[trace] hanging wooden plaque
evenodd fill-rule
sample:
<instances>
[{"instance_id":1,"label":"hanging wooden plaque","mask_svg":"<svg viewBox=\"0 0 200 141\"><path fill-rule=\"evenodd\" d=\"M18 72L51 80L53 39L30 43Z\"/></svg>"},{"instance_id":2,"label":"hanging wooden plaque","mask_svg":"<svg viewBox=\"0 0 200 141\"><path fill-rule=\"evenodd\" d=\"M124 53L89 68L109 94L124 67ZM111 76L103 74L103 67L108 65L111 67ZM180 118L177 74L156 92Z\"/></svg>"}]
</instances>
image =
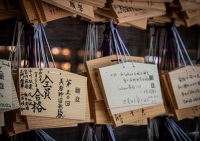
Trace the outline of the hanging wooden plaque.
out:
<instances>
[{"instance_id":1,"label":"hanging wooden plaque","mask_svg":"<svg viewBox=\"0 0 200 141\"><path fill-rule=\"evenodd\" d=\"M147 28L147 19L140 19L142 20L137 20L128 22L128 24L129 24L134 27L144 30Z\"/></svg>"},{"instance_id":2,"label":"hanging wooden plaque","mask_svg":"<svg viewBox=\"0 0 200 141\"><path fill-rule=\"evenodd\" d=\"M24 14L27 22L29 23L38 24L38 21L37 16L34 10L34 8L31 1L24 0L20 0L20 3Z\"/></svg>"},{"instance_id":3,"label":"hanging wooden plaque","mask_svg":"<svg viewBox=\"0 0 200 141\"><path fill-rule=\"evenodd\" d=\"M128 63L124 63L124 69L122 65L123 64L119 64L101 68L98 69L102 84L102 90L104 98L105 101L106 99L106 105L111 115L138 109L147 107L152 106L156 104L161 104L163 103L162 96L159 79L157 68L157 66L155 65L150 64L134 63L134 68L132 63L130 62L126 62Z\"/></svg>"},{"instance_id":4,"label":"hanging wooden plaque","mask_svg":"<svg viewBox=\"0 0 200 141\"><path fill-rule=\"evenodd\" d=\"M99 68L112 65L117 64L117 60L116 62L117 56L115 55L110 55L112 56L103 57L101 58L88 61L86 61L86 67L89 79L92 84L92 88L94 92L95 100L103 100L103 96L100 89L96 78L97 72L96 72L98 68ZM135 57L132 57L135 62L144 63L144 59L143 57L139 57L133 56ZM129 61L131 61L130 57L128 57ZM123 58L124 60L124 57Z\"/></svg>"},{"instance_id":5,"label":"hanging wooden plaque","mask_svg":"<svg viewBox=\"0 0 200 141\"><path fill-rule=\"evenodd\" d=\"M101 67L109 66L115 64L117 64L117 56L115 55L110 55L112 56L103 57L101 58L88 61L86 61L86 63L87 75L89 80L88 82L90 86L91 90L89 97L91 98L92 104L91 103L92 107L89 109L91 109L93 114L95 123L98 124L112 124L111 119L108 113L104 102L102 93L100 89L99 85L97 81L97 69ZM143 57L139 57L133 56L133 60L136 62L144 63L144 59ZM130 57L128 57L129 61L131 61ZM123 58L124 60L124 57Z\"/></svg>"},{"instance_id":6,"label":"hanging wooden plaque","mask_svg":"<svg viewBox=\"0 0 200 141\"><path fill-rule=\"evenodd\" d=\"M94 18L94 10L93 6L87 5L80 2L77 2L73 0L42 0L44 1L51 4L66 10L71 12L75 14L77 14L86 18Z\"/></svg>"},{"instance_id":7,"label":"hanging wooden plaque","mask_svg":"<svg viewBox=\"0 0 200 141\"><path fill-rule=\"evenodd\" d=\"M0 59L0 109L10 109L12 106L12 85L10 84L12 84L11 67L11 62L9 61L4 60Z\"/></svg>"},{"instance_id":8,"label":"hanging wooden plaque","mask_svg":"<svg viewBox=\"0 0 200 141\"><path fill-rule=\"evenodd\" d=\"M198 17L195 17L188 19L185 18L184 21L185 19L186 24L188 27L192 26L196 24L200 24L200 16L196 16Z\"/></svg>"},{"instance_id":9,"label":"hanging wooden plaque","mask_svg":"<svg viewBox=\"0 0 200 141\"><path fill-rule=\"evenodd\" d=\"M180 69L169 72L169 78L171 83L171 87L173 91L173 95L175 96L175 99L177 106L178 109L186 108L200 105L200 67L197 66L196 65L194 71L193 68L191 66L187 66L187 71L185 67Z\"/></svg>"},{"instance_id":10,"label":"hanging wooden plaque","mask_svg":"<svg viewBox=\"0 0 200 141\"><path fill-rule=\"evenodd\" d=\"M30 130L39 129L49 128L64 127L72 126L72 125L80 123L84 123L88 122L86 123L92 122L90 118L90 113L88 99L88 95L87 98L86 105L85 118L86 116L85 120L81 120L67 119L62 118L58 119L59 118L42 117L30 116L25 116L27 128Z\"/></svg>"},{"instance_id":11,"label":"hanging wooden plaque","mask_svg":"<svg viewBox=\"0 0 200 141\"><path fill-rule=\"evenodd\" d=\"M133 11L132 15L120 18L117 19L118 24L119 23L123 23L136 20L144 19L153 17L158 16L165 15L165 11L159 11L145 10L141 10L137 11Z\"/></svg>"},{"instance_id":12,"label":"hanging wooden plaque","mask_svg":"<svg viewBox=\"0 0 200 141\"><path fill-rule=\"evenodd\" d=\"M79 75L68 72L53 68L19 68L19 79L20 97L21 115L40 116L46 117L63 118L85 120L86 103L87 87L87 78Z\"/></svg>"},{"instance_id":13,"label":"hanging wooden plaque","mask_svg":"<svg viewBox=\"0 0 200 141\"><path fill-rule=\"evenodd\" d=\"M189 18L193 18L199 16L200 16L200 9L188 9L190 10L186 10L185 13L188 19Z\"/></svg>"},{"instance_id":14,"label":"hanging wooden plaque","mask_svg":"<svg viewBox=\"0 0 200 141\"><path fill-rule=\"evenodd\" d=\"M165 3L163 2L157 2L159 3L150 1L143 2L145 1L142 2L138 1L136 2L132 1L128 1L114 0L110 0L112 1L112 5L120 5L121 7L125 6L126 7L131 7L143 9L152 10L156 11L156 10L160 11L164 11L166 10Z\"/></svg>"},{"instance_id":15,"label":"hanging wooden plaque","mask_svg":"<svg viewBox=\"0 0 200 141\"><path fill-rule=\"evenodd\" d=\"M43 20L47 22L48 21L50 21L66 17L71 16L74 14L72 13L60 8L48 3L44 2L40 0L36 1L38 2L38 5L40 9L41 15L42 13Z\"/></svg>"},{"instance_id":16,"label":"hanging wooden plaque","mask_svg":"<svg viewBox=\"0 0 200 141\"><path fill-rule=\"evenodd\" d=\"M185 10L196 9L200 9L200 5L197 3L195 3L183 0L179 0L179 3L181 7L181 9L185 11Z\"/></svg>"},{"instance_id":17,"label":"hanging wooden plaque","mask_svg":"<svg viewBox=\"0 0 200 141\"><path fill-rule=\"evenodd\" d=\"M121 6L117 5L113 5L109 3L110 4L108 4L115 17L116 18L120 18L128 16L132 14L133 14L134 11L139 11L142 9L130 7Z\"/></svg>"},{"instance_id":18,"label":"hanging wooden plaque","mask_svg":"<svg viewBox=\"0 0 200 141\"><path fill-rule=\"evenodd\" d=\"M187 118L191 118L198 117L200 116L200 106L196 106L187 108L180 109L176 109L175 111L177 120L182 120Z\"/></svg>"},{"instance_id":19,"label":"hanging wooden plaque","mask_svg":"<svg viewBox=\"0 0 200 141\"><path fill-rule=\"evenodd\" d=\"M153 117L165 114L166 112L165 108L163 104L158 104L160 105L152 106L148 107L139 109L137 110L133 110L126 112L121 113L112 115L111 118L111 119L114 124L114 126L119 126L132 123L138 121L143 120L141 119L145 120L150 117Z\"/></svg>"}]
</instances>

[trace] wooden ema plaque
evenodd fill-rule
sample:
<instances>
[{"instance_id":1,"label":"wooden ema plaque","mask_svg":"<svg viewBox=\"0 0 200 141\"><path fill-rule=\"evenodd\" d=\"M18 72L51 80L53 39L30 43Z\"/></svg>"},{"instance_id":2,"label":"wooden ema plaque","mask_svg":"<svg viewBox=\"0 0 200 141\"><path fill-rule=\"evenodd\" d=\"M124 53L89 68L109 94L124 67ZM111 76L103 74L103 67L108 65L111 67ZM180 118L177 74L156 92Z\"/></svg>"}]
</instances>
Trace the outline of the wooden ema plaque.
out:
<instances>
[{"instance_id":1,"label":"wooden ema plaque","mask_svg":"<svg viewBox=\"0 0 200 141\"><path fill-rule=\"evenodd\" d=\"M136 20L145 19L158 16L164 15L166 14L165 11L159 11L145 10L140 10L136 11L133 11L132 15L131 16L121 17L123 18L118 18L117 21L119 23L124 23Z\"/></svg>"},{"instance_id":2,"label":"wooden ema plaque","mask_svg":"<svg viewBox=\"0 0 200 141\"><path fill-rule=\"evenodd\" d=\"M80 2L77 2L73 0L42 0L44 1L51 4L66 10L68 11L76 14L86 18L94 18L94 10L93 6L87 5Z\"/></svg>"},{"instance_id":3,"label":"wooden ema plaque","mask_svg":"<svg viewBox=\"0 0 200 141\"><path fill-rule=\"evenodd\" d=\"M141 2L128 1L114 0L110 0L112 1L112 5L120 5L123 10L123 7L132 7L142 9L144 9L156 11L164 11L166 10L165 3L163 2L155 2L149 1L143 2L145 1Z\"/></svg>"},{"instance_id":4,"label":"wooden ema plaque","mask_svg":"<svg viewBox=\"0 0 200 141\"><path fill-rule=\"evenodd\" d=\"M99 77L101 78L103 95L106 100L107 107L109 110L110 115L111 115L132 110L141 109L139 108L148 106L147 107L163 103L158 73L156 65L149 64L135 63L134 62L134 67L131 62L126 62L128 63L124 63L124 67L120 64L99 68Z\"/></svg>"},{"instance_id":5,"label":"wooden ema plaque","mask_svg":"<svg viewBox=\"0 0 200 141\"><path fill-rule=\"evenodd\" d=\"M163 104L159 104L159 105L149 107L136 110L134 110L127 112L116 114L111 116L111 119L116 127L119 126L125 125L126 124L130 124L132 122L136 122L136 123L142 120L147 120L147 118L165 114L166 112L165 108Z\"/></svg>"},{"instance_id":6,"label":"wooden ema plaque","mask_svg":"<svg viewBox=\"0 0 200 141\"><path fill-rule=\"evenodd\" d=\"M193 18L199 16L200 16L200 9L188 9L190 10L186 10L185 13L187 18L190 19L188 18Z\"/></svg>"},{"instance_id":7,"label":"wooden ema plaque","mask_svg":"<svg viewBox=\"0 0 200 141\"><path fill-rule=\"evenodd\" d=\"M32 0L28 1L24 0L20 0L23 11L27 21L30 23L36 24L38 23L42 23L58 19L65 17L71 16L74 14L72 13L55 6L48 3L44 2L41 0Z\"/></svg>"},{"instance_id":8,"label":"wooden ema plaque","mask_svg":"<svg viewBox=\"0 0 200 141\"><path fill-rule=\"evenodd\" d=\"M66 17L71 16L74 14L72 13L67 11L53 5L48 3L44 2L41 0L36 1L34 0L36 4L34 5L38 6L38 13L41 13L42 21L45 22L51 21L62 18Z\"/></svg>"},{"instance_id":9,"label":"wooden ema plaque","mask_svg":"<svg viewBox=\"0 0 200 141\"><path fill-rule=\"evenodd\" d=\"M103 100L103 96L100 89L96 78L97 74L97 72L96 72L98 68L109 66L116 64L117 64L117 56L115 55L110 55L112 56L103 57L101 58L88 61L86 61L86 65L87 73L88 78L92 85L92 89L94 93L95 99L96 100ZM136 57L134 56L132 57L135 62L145 63L144 62L144 58L142 57ZM126 57L130 60L128 61L131 61L130 57ZM124 57L123 58L124 60Z\"/></svg>"},{"instance_id":10,"label":"wooden ema plaque","mask_svg":"<svg viewBox=\"0 0 200 141\"><path fill-rule=\"evenodd\" d=\"M193 68L191 66L187 66L187 72L185 67L168 73L166 84L168 80L168 90L171 94L170 96L168 93L168 98L169 98L174 109L174 111L178 120L181 120L187 118L192 118L200 115L200 109L199 111L200 103L200 68L199 66L195 66L194 71Z\"/></svg>"},{"instance_id":11,"label":"wooden ema plaque","mask_svg":"<svg viewBox=\"0 0 200 141\"><path fill-rule=\"evenodd\" d=\"M79 75L53 68L19 68L19 79L20 97L21 115L38 116L46 117L61 118L75 119L80 120L85 120L86 98L87 100L87 78Z\"/></svg>"},{"instance_id":12,"label":"wooden ema plaque","mask_svg":"<svg viewBox=\"0 0 200 141\"><path fill-rule=\"evenodd\" d=\"M32 4L31 1L24 0L20 0L20 3L25 17L27 22L29 23L38 24L38 22L37 15L36 15Z\"/></svg>"},{"instance_id":13,"label":"wooden ema plaque","mask_svg":"<svg viewBox=\"0 0 200 141\"><path fill-rule=\"evenodd\" d=\"M181 7L182 11L193 9L200 9L200 5L197 3L195 3L183 0L180 0L178 1Z\"/></svg>"},{"instance_id":14,"label":"wooden ema plaque","mask_svg":"<svg viewBox=\"0 0 200 141\"><path fill-rule=\"evenodd\" d=\"M169 77L171 84L172 89L175 97L176 104L178 109L186 108L194 106L200 106L200 67L196 66L195 67L193 71L193 67L189 66L187 68L187 71L185 67L180 69L169 72Z\"/></svg>"},{"instance_id":15,"label":"wooden ema plaque","mask_svg":"<svg viewBox=\"0 0 200 141\"><path fill-rule=\"evenodd\" d=\"M11 62L9 61L4 60L0 59L0 109L11 109L12 107L12 83L11 66Z\"/></svg>"},{"instance_id":16,"label":"wooden ema plaque","mask_svg":"<svg viewBox=\"0 0 200 141\"><path fill-rule=\"evenodd\" d=\"M116 62L117 57L116 55L112 55L110 56L104 57L97 59L91 60L86 62L86 66L88 79L88 84L90 88L89 96L92 104L91 103L90 109L92 112L94 120L96 124L111 124L111 120L106 108L103 98L103 96L98 84L97 79L97 69L101 67L109 66L115 64L117 64L117 60ZM144 58L142 57L135 57L134 55L133 60L136 62L144 63ZM130 59L129 56L128 59Z\"/></svg>"},{"instance_id":17,"label":"wooden ema plaque","mask_svg":"<svg viewBox=\"0 0 200 141\"><path fill-rule=\"evenodd\" d=\"M166 111L163 104L162 96L157 68L157 66L150 64L134 63L134 68L132 62L124 63L124 67L120 64L104 67L98 69L99 77L99 83L103 94L107 109L114 122L115 126L117 126L129 123L132 119L132 121L154 116L165 113Z\"/></svg>"},{"instance_id":18,"label":"wooden ema plaque","mask_svg":"<svg viewBox=\"0 0 200 141\"><path fill-rule=\"evenodd\" d=\"M25 116L26 123L27 127L29 130L40 129L50 128L61 127L66 127L76 125L79 123L87 123L92 122L90 118L90 113L88 100L88 96L87 95L86 108L86 112L85 110L86 116L85 120L81 120L67 119L64 118L60 119L56 118L42 117L29 116Z\"/></svg>"},{"instance_id":19,"label":"wooden ema plaque","mask_svg":"<svg viewBox=\"0 0 200 141\"><path fill-rule=\"evenodd\" d=\"M19 101L17 95L17 94L14 83L12 78L11 77L11 81L12 93L12 104L11 108L2 110L1 108L0 112L4 112L16 109L19 109L20 108Z\"/></svg>"}]
</instances>

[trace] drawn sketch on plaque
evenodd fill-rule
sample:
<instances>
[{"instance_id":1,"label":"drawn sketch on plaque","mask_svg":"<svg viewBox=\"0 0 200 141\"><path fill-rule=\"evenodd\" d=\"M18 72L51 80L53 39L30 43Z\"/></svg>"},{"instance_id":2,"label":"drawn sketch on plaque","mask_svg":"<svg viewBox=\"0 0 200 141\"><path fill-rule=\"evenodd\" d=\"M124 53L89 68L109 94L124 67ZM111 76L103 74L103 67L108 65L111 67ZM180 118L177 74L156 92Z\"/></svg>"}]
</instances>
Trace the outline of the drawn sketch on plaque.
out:
<instances>
[{"instance_id":1,"label":"drawn sketch on plaque","mask_svg":"<svg viewBox=\"0 0 200 141\"><path fill-rule=\"evenodd\" d=\"M85 115L87 88L87 79L86 77L75 74L57 69L53 68L19 68L19 79L20 97L21 115L40 116L46 117L63 118L85 120Z\"/></svg>"},{"instance_id":2,"label":"drawn sketch on plaque","mask_svg":"<svg viewBox=\"0 0 200 141\"><path fill-rule=\"evenodd\" d=\"M134 68L132 62L128 62L123 64L126 66L123 68L122 64L119 64L101 68L98 69L102 84L103 87L104 99L106 99L107 108L108 108L111 115L115 114L122 112L127 112L125 111L140 109L146 107L152 106L156 104L161 104L163 103L160 85L157 67L156 65L150 64L134 63ZM121 109L120 112L117 111L118 108ZM123 109L124 106L124 111ZM127 108L130 107L132 108Z\"/></svg>"},{"instance_id":3,"label":"drawn sketch on plaque","mask_svg":"<svg viewBox=\"0 0 200 141\"><path fill-rule=\"evenodd\" d=\"M0 59L0 109L10 109L12 106L12 89L11 82L12 78L11 73L11 62L9 61Z\"/></svg>"},{"instance_id":4,"label":"drawn sketch on plaque","mask_svg":"<svg viewBox=\"0 0 200 141\"><path fill-rule=\"evenodd\" d=\"M200 104L200 67L196 66L195 67L193 71L193 68L191 66L187 66L187 72L185 67L180 69L169 72L169 75L171 82L172 87L176 101L178 108L179 109L186 108L194 106L199 106Z\"/></svg>"}]
</instances>

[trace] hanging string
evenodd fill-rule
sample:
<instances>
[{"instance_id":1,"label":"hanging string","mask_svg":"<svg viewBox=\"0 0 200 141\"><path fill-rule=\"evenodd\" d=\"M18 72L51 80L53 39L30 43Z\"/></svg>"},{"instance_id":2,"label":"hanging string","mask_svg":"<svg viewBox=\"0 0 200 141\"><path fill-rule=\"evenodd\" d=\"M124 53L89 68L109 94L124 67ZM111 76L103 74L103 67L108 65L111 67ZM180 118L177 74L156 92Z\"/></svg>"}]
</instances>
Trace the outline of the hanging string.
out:
<instances>
[{"instance_id":1,"label":"hanging string","mask_svg":"<svg viewBox=\"0 0 200 141\"><path fill-rule=\"evenodd\" d=\"M24 67L31 67L38 68L44 67L49 68L50 66L49 58L48 55L49 55L53 63L54 68L56 67L54 59L48 42L46 35L44 31L44 26L46 25L40 24L32 26L27 26L25 29L25 55ZM42 66L42 62L43 64L45 66Z\"/></svg>"},{"instance_id":2,"label":"hanging string","mask_svg":"<svg viewBox=\"0 0 200 141\"><path fill-rule=\"evenodd\" d=\"M86 39L85 50L83 63L84 63L89 60L96 59L97 55L96 57L98 49L98 26L93 23L89 23L91 24L88 24L87 31Z\"/></svg>"},{"instance_id":3,"label":"hanging string","mask_svg":"<svg viewBox=\"0 0 200 141\"><path fill-rule=\"evenodd\" d=\"M124 67L124 59L123 61L122 56L117 43L114 31L115 31L115 28L113 24L113 20L111 19L109 23L110 25L112 36L112 38L114 45L115 50L117 57L118 64L120 64L120 59L121 59L123 67Z\"/></svg>"},{"instance_id":4,"label":"hanging string","mask_svg":"<svg viewBox=\"0 0 200 141\"><path fill-rule=\"evenodd\" d=\"M155 36L154 38L155 34L155 27L154 25L151 29L150 27L150 43L148 57L148 64L150 62L149 58L150 58L151 55L153 57L154 53L153 55L153 44L154 40Z\"/></svg>"},{"instance_id":5,"label":"hanging string","mask_svg":"<svg viewBox=\"0 0 200 141\"><path fill-rule=\"evenodd\" d=\"M15 38L16 30L18 22L17 20L15 23L15 24L13 36L12 41L11 47L11 51L9 57L9 59L7 60L12 61L13 54L15 50L16 47L14 45Z\"/></svg>"},{"instance_id":6,"label":"hanging string","mask_svg":"<svg viewBox=\"0 0 200 141\"><path fill-rule=\"evenodd\" d=\"M51 51L50 46L47 39L46 34L44 30L44 27L47 25L45 24L40 24L40 27L42 32L43 38L45 42L46 46L50 56L54 66L55 69L56 67L56 65ZM49 63L48 66L49 68Z\"/></svg>"},{"instance_id":7,"label":"hanging string","mask_svg":"<svg viewBox=\"0 0 200 141\"><path fill-rule=\"evenodd\" d=\"M117 59L118 63L122 62L123 67L125 67L124 62L126 62L124 61L128 62L127 55L130 56L130 58L132 62L132 63L134 67L134 62L132 57L130 55L130 54L127 49L122 40L120 36L119 37L118 29L114 24L112 18L109 23L110 24L111 36L113 38L111 38L113 42L113 47L114 45L116 56L117 54ZM122 56L123 54L124 58ZM124 60L125 57L125 61Z\"/></svg>"},{"instance_id":8,"label":"hanging string","mask_svg":"<svg viewBox=\"0 0 200 141\"><path fill-rule=\"evenodd\" d=\"M117 37L117 38L123 51L123 53L126 59L126 62L128 62L128 60L126 55L127 53L130 58L133 66L134 68L134 61L132 57L126 47L124 43L119 35L117 28L116 31L115 30Z\"/></svg>"},{"instance_id":9,"label":"hanging string","mask_svg":"<svg viewBox=\"0 0 200 141\"><path fill-rule=\"evenodd\" d=\"M110 136L112 141L115 141L115 139L116 141L115 136L113 132L113 129L111 125L106 125L107 129L108 129L109 133Z\"/></svg>"},{"instance_id":10,"label":"hanging string","mask_svg":"<svg viewBox=\"0 0 200 141\"><path fill-rule=\"evenodd\" d=\"M21 21L17 20L15 24L15 26L13 36L11 47L11 51L9 57L9 59L7 60L11 61L12 65L11 66L12 74L17 68L21 67L21 43L20 44L21 37L23 30L24 25L23 24ZM16 45L14 46L15 41L15 37L17 39L16 41Z\"/></svg>"},{"instance_id":11,"label":"hanging string","mask_svg":"<svg viewBox=\"0 0 200 141\"><path fill-rule=\"evenodd\" d=\"M190 62L191 65L194 71L194 66L189 56L184 44L183 43L183 42L175 26L173 26L174 31L175 31L180 42L182 46L183 50L184 50L189 62Z\"/></svg>"},{"instance_id":12,"label":"hanging string","mask_svg":"<svg viewBox=\"0 0 200 141\"><path fill-rule=\"evenodd\" d=\"M178 41L177 36L175 32L173 27L171 27L172 29L173 34L175 39L178 50L178 52L180 55L180 56L178 55L178 67L182 66L181 65L179 56L180 57L181 55L182 60L187 71L187 68L185 60L183 55Z\"/></svg>"}]
</instances>

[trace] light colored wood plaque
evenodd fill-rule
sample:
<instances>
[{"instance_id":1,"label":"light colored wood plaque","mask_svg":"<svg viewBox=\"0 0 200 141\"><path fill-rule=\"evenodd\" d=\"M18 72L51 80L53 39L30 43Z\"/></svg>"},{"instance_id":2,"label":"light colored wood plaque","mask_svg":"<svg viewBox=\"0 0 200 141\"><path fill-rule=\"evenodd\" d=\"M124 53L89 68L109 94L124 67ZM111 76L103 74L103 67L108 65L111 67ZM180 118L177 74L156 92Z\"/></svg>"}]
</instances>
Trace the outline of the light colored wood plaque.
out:
<instances>
[{"instance_id":1,"label":"light colored wood plaque","mask_svg":"<svg viewBox=\"0 0 200 141\"><path fill-rule=\"evenodd\" d=\"M187 18L193 18L199 16L200 16L200 9L190 9L185 11Z\"/></svg>"},{"instance_id":2,"label":"light colored wood plaque","mask_svg":"<svg viewBox=\"0 0 200 141\"><path fill-rule=\"evenodd\" d=\"M166 112L165 108L163 104L159 104L159 105L147 107L148 108L137 109L139 110L134 110L122 113L112 115L112 117L111 118L114 124L114 126L119 126L131 123L138 121L142 120L140 119L144 119L144 120L148 118L157 116L165 114Z\"/></svg>"},{"instance_id":3,"label":"light colored wood plaque","mask_svg":"<svg viewBox=\"0 0 200 141\"><path fill-rule=\"evenodd\" d=\"M187 108L200 105L200 67L197 66L196 65L194 71L193 68L191 66L187 66L187 71L185 67L169 72L169 78L171 82L171 86L173 90L173 95L175 96L177 107L178 109Z\"/></svg>"},{"instance_id":4,"label":"light colored wood plaque","mask_svg":"<svg viewBox=\"0 0 200 141\"><path fill-rule=\"evenodd\" d=\"M140 11L135 11L132 13L133 14L125 17L119 18L118 17L117 22L121 23L125 23L131 21L143 19L154 17L158 16L165 15L165 11L160 11L146 10L138 10Z\"/></svg>"},{"instance_id":5,"label":"light colored wood plaque","mask_svg":"<svg viewBox=\"0 0 200 141\"><path fill-rule=\"evenodd\" d=\"M41 1L43 0L38 0L38 5L40 9L40 11L45 22L46 21L50 21L66 17L71 16L74 14L72 13L60 8L48 3Z\"/></svg>"},{"instance_id":6,"label":"light colored wood plaque","mask_svg":"<svg viewBox=\"0 0 200 141\"><path fill-rule=\"evenodd\" d=\"M101 79L102 85L102 90L104 98L106 101L106 105L111 115L126 112L132 110L140 109L146 107L153 106L156 104L161 104L163 103L162 96L159 79L157 68L157 66L155 65L150 64L134 63L134 68L132 63L130 62L126 62L128 63L124 63L124 69L122 65L123 64L119 64L106 67L99 68L99 75Z\"/></svg>"},{"instance_id":7,"label":"light colored wood plaque","mask_svg":"<svg viewBox=\"0 0 200 141\"><path fill-rule=\"evenodd\" d=\"M93 6L87 5L80 2L78 2L71 0L42 0L44 1L51 4L66 10L71 12L77 14L86 18L94 18L94 10Z\"/></svg>"},{"instance_id":8,"label":"light colored wood plaque","mask_svg":"<svg viewBox=\"0 0 200 141\"><path fill-rule=\"evenodd\" d=\"M145 1L141 2L137 1L138 2L131 1L127 1L115 0L111 0L113 1L112 4L115 5L125 6L130 7L143 9L152 10L164 11L166 10L165 3L160 3L162 2L156 3L158 2L152 2L148 1L144 2Z\"/></svg>"},{"instance_id":9,"label":"light colored wood plaque","mask_svg":"<svg viewBox=\"0 0 200 141\"><path fill-rule=\"evenodd\" d=\"M51 118L47 117L43 117L29 116L25 116L27 127L29 130L40 129L50 128L61 127L65 127L77 125L79 123L87 123L92 122L90 118L90 113L89 108L88 97L87 95L86 110L86 118L85 120L81 120L65 119Z\"/></svg>"},{"instance_id":10,"label":"light colored wood plaque","mask_svg":"<svg viewBox=\"0 0 200 141\"><path fill-rule=\"evenodd\" d=\"M180 120L184 119L189 118L199 117L200 115L200 106L194 106L194 107L179 109L177 109L175 110L176 116L177 119Z\"/></svg>"},{"instance_id":11,"label":"light colored wood plaque","mask_svg":"<svg viewBox=\"0 0 200 141\"><path fill-rule=\"evenodd\" d=\"M86 62L86 67L87 71L88 81L90 87L90 91L89 95L91 103L90 108L92 111L93 117L96 124L111 124L111 119L108 113L104 102L102 93L99 87L99 85L97 81L97 69L101 67L117 64L117 60L116 62L117 57L116 55L112 55L110 56L104 57L97 59L91 60ZM138 57L134 56L133 59L136 62L144 63L144 58L142 57ZM129 61L131 60L128 56Z\"/></svg>"},{"instance_id":12,"label":"light colored wood plaque","mask_svg":"<svg viewBox=\"0 0 200 141\"><path fill-rule=\"evenodd\" d=\"M112 65L117 64L117 60L116 62L117 56L115 55L110 55L112 56L103 57L101 58L88 61L86 61L86 67L88 75L87 75L89 79L89 80L92 84L92 88L94 92L95 100L103 100L103 96L99 87L96 77L97 73L96 70L99 68ZM132 57L135 62L144 63L144 59L143 57L139 57L133 56L135 57ZM129 61L131 61L130 57L128 57Z\"/></svg>"},{"instance_id":13,"label":"light colored wood plaque","mask_svg":"<svg viewBox=\"0 0 200 141\"><path fill-rule=\"evenodd\" d=\"M0 59L0 109L11 109L12 107L12 83L11 66L11 62L9 61Z\"/></svg>"},{"instance_id":14,"label":"light colored wood plaque","mask_svg":"<svg viewBox=\"0 0 200 141\"><path fill-rule=\"evenodd\" d=\"M53 68L19 68L19 77L20 97L21 115L38 116L47 117L60 118L64 118L81 120L85 120L86 99L88 94L87 89L87 79L86 77L75 74L57 69Z\"/></svg>"},{"instance_id":15,"label":"light colored wood plaque","mask_svg":"<svg viewBox=\"0 0 200 141\"><path fill-rule=\"evenodd\" d=\"M20 3L23 10L23 12L28 23L31 23L38 24L38 21L37 16L34 10L34 8L32 4L31 0L30 1L26 0L20 0Z\"/></svg>"}]
</instances>

